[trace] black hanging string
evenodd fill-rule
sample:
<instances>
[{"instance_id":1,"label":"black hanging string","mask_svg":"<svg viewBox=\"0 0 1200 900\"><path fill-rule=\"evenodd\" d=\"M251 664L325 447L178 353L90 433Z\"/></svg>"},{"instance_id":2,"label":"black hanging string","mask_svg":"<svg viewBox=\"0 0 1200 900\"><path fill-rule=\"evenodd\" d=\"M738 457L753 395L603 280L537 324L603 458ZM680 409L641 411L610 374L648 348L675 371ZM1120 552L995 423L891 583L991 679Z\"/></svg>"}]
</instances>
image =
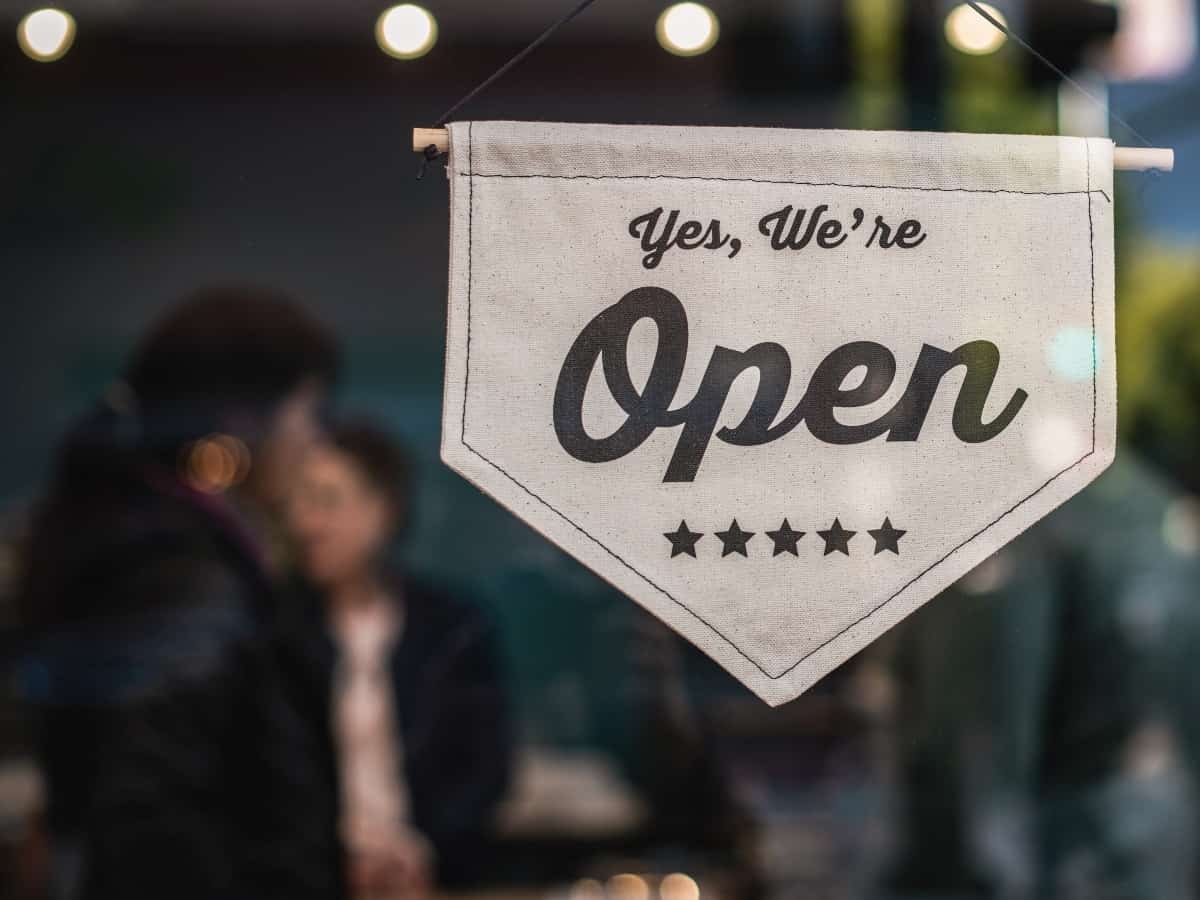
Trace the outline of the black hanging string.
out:
<instances>
[{"instance_id":1,"label":"black hanging string","mask_svg":"<svg viewBox=\"0 0 1200 900\"><path fill-rule=\"evenodd\" d=\"M987 11L977 0L965 0L966 4L985 20L1021 47L1065 82L1069 84L1099 108L1104 109L1108 117L1122 126L1146 147L1153 146L1140 132L1082 85L1005 24ZM506 74L546 41L559 29L587 9L596 0L581 0L576 6L557 20L524 48L484 80L448 108L434 123L435 128L443 127L452 115ZM439 152L435 144L428 144L423 151L423 157L417 178L423 177L427 164L448 155Z\"/></svg>"},{"instance_id":2,"label":"black hanging string","mask_svg":"<svg viewBox=\"0 0 1200 900\"><path fill-rule=\"evenodd\" d=\"M988 22L1020 46L1060 78L1073 87L1096 106L1105 110L1108 117L1122 126L1146 147L1153 146L1138 130L1117 114L1111 111L1111 107L1088 91L1083 85L1064 71L1001 21L991 14L976 0L965 0L966 4Z\"/></svg>"},{"instance_id":3,"label":"black hanging string","mask_svg":"<svg viewBox=\"0 0 1200 900\"><path fill-rule=\"evenodd\" d=\"M578 16L596 0L582 0L576 6L552 24L524 48L484 80L448 108L435 122L433 127L438 128L443 127L452 115L506 74L552 36L555 32ZM435 144L431 144L424 147L421 166L417 177L422 179L427 164L447 154L439 153Z\"/></svg>"}]
</instances>

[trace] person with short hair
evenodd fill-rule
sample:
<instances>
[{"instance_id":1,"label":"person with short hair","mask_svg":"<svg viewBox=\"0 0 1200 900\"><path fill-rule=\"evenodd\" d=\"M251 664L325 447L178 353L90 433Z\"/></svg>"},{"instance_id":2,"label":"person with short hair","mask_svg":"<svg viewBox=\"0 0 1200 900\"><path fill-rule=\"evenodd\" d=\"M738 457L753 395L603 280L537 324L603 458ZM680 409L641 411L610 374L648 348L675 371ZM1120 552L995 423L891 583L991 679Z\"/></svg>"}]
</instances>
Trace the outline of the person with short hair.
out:
<instances>
[{"instance_id":1,"label":"person with short hair","mask_svg":"<svg viewBox=\"0 0 1200 900\"><path fill-rule=\"evenodd\" d=\"M267 524L287 497L297 464L320 434L319 414L340 366L337 344L324 326L282 294L256 287L230 286L200 291L174 308L140 341L122 378L61 443L49 489L33 520L19 591L24 647L17 673L20 689L37 719L38 757L47 779L53 858L53 898L297 898L329 896L328 872L312 863L321 838L310 796L319 763L268 635L275 607Z\"/></svg>"},{"instance_id":2,"label":"person with short hair","mask_svg":"<svg viewBox=\"0 0 1200 900\"><path fill-rule=\"evenodd\" d=\"M332 426L327 443L313 450L306 461L290 515L302 579L284 631L292 651L294 680L305 685L310 720L320 725L328 761L325 792L340 851L330 864L341 872L348 897L413 897L427 893L434 885L458 885L475 879L483 868L491 821L510 778L512 739L508 700L492 625L480 610L397 571L387 563L387 550L410 519L409 465L400 447L382 431L364 422Z\"/></svg>"}]
</instances>

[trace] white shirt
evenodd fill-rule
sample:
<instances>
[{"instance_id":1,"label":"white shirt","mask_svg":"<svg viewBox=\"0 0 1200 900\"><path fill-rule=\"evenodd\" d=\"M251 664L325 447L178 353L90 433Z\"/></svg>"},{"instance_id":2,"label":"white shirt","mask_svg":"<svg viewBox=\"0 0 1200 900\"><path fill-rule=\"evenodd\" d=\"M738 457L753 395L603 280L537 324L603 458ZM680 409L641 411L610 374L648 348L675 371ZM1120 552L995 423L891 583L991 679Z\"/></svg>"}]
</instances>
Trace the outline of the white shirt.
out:
<instances>
[{"instance_id":1,"label":"white shirt","mask_svg":"<svg viewBox=\"0 0 1200 900\"><path fill-rule=\"evenodd\" d=\"M398 606L382 598L364 605L335 609L331 617L334 634L342 652L335 676L333 699L333 729L337 746L343 798L341 831L348 850L367 849L408 832L409 794L403 775L403 752L393 694L389 663L390 652L404 629Z\"/></svg>"}]
</instances>

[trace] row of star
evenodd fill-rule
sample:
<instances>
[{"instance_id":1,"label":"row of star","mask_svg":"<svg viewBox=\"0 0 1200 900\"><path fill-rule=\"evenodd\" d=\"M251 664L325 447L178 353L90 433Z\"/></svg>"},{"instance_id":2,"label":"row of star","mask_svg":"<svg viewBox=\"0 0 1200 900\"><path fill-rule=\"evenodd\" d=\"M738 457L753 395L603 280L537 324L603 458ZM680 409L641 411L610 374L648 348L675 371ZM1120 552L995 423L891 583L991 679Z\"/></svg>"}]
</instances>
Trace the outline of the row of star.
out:
<instances>
[{"instance_id":1,"label":"row of star","mask_svg":"<svg viewBox=\"0 0 1200 900\"><path fill-rule=\"evenodd\" d=\"M722 543L722 557L734 554L748 556L747 545L757 532L745 532L734 518L728 530L713 532ZM849 542L859 532L845 529L836 517L830 528L815 532L825 543L823 555L838 552L850 556ZM786 517L778 530L764 532L773 542L772 556L788 553L798 557L798 542L806 533L792 528ZM696 545L704 533L691 531L682 519L677 530L663 534L671 542L671 559L682 554L697 558ZM886 551L899 555L899 539L908 532L892 525L886 516L880 528L866 532L875 540L874 555Z\"/></svg>"}]
</instances>

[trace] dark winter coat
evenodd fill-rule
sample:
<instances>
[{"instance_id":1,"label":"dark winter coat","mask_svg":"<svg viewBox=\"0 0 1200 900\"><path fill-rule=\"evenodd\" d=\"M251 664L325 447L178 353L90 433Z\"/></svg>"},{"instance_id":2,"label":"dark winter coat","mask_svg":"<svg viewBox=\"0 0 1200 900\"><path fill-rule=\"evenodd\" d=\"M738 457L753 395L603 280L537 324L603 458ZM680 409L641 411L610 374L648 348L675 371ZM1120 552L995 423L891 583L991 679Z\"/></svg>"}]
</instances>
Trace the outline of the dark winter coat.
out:
<instances>
[{"instance_id":1,"label":"dark winter coat","mask_svg":"<svg viewBox=\"0 0 1200 900\"><path fill-rule=\"evenodd\" d=\"M509 782L513 751L513 725L494 630L486 617L472 605L409 580L394 579L395 592L403 604L403 634L390 653L389 668L403 762L400 774L410 795L412 825L434 845L439 884L455 886L477 881L489 873L493 816ZM332 690L338 654L319 595L311 588L297 585L282 616L287 678L302 687L305 715L319 735L324 763L320 795L331 843L336 843L335 830L341 814L335 739L332 732ZM341 868L341 854L329 864Z\"/></svg>"},{"instance_id":2,"label":"dark winter coat","mask_svg":"<svg viewBox=\"0 0 1200 900\"><path fill-rule=\"evenodd\" d=\"M325 834L309 789L319 778L318 756L289 687L280 676L279 657L266 629L273 616L272 590L255 550L227 506L187 489L168 468L123 443L117 424L100 418L68 442L53 489L31 535L21 600L26 626L16 680L36 719L38 753L48 784L48 817L55 849L56 896L91 898L295 898L331 896L336 873L319 863Z\"/></svg>"}]
</instances>

